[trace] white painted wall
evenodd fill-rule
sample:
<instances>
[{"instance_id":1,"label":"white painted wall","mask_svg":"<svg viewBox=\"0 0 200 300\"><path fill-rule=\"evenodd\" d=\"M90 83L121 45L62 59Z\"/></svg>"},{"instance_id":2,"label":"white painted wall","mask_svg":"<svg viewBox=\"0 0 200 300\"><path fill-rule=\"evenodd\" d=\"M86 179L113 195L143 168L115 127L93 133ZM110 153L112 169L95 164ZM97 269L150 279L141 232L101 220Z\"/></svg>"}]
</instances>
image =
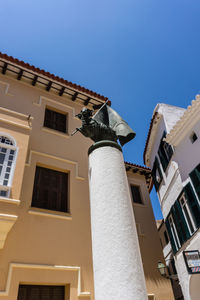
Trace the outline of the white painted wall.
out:
<instances>
[{"instance_id":1,"label":"white painted wall","mask_svg":"<svg viewBox=\"0 0 200 300\"><path fill-rule=\"evenodd\" d=\"M165 173L163 171L163 179L159 189L158 194L164 218L166 218L172 206L178 197L186 183L189 181L189 174L200 162L200 119L194 126L194 119L191 126L186 132L185 130L185 136L178 145L174 149L174 154L170 163ZM184 296L184 300L199 300L200 286L196 279L198 275L189 275L184 259L183 254L183 250L193 250L200 249L200 230L192 236L190 240L185 243L175 256L175 262L180 283ZM152 167L156 156L158 157L157 152L164 129L168 134L170 131L185 111L185 109L175 107L163 104L158 104L154 110L157 111L163 116L157 129L156 136L154 140L154 145L151 152L150 161L151 168ZM190 140L190 136L193 131L197 134L198 138L192 145ZM162 171L162 166L160 165Z\"/></svg>"},{"instance_id":2,"label":"white painted wall","mask_svg":"<svg viewBox=\"0 0 200 300\"><path fill-rule=\"evenodd\" d=\"M189 132L176 148L175 151L175 159L178 163L182 181L186 181L188 177L188 175L200 162L200 119L195 125L195 126L190 128ZM194 131L197 135L198 139L192 144L190 140L190 134Z\"/></svg>"}]
</instances>

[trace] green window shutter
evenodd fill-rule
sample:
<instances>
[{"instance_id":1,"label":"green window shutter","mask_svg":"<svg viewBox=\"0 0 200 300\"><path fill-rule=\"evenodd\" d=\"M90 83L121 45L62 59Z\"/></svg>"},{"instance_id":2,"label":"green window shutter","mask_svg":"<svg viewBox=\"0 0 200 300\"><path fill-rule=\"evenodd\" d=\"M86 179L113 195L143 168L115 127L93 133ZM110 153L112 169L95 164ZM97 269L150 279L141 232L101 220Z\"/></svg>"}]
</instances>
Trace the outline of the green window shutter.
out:
<instances>
[{"instance_id":1,"label":"green window shutter","mask_svg":"<svg viewBox=\"0 0 200 300\"><path fill-rule=\"evenodd\" d=\"M157 157L155 157L155 159L152 171L152 175L153 181L156 191L158 191L159 187L163 177L162 174L161 170L160 169L159 163ZM157 173L158 173L160 180L158 181L157 177Z\"/></svg>"},{"instance_id":2,"label":"green window shutter","mask_svg":"<svg viewBox=\"0 0 200 300\"><path fill-rule=\"evenodd\" d=\"M191 179L197 194L200 201L200 163L189 175Z\"/></svg>"},{"instance_id":3,"label":"green window shutter","mask_svg":"<svg viewBox=\"0 0 200 300\"><path fill-rule=\"evenodd\" d=\"M173 149L171 145L166 142L163 143L165 143L164 145L165 151L168 159L168 163L169 162L173 154Z\"/></svg>"},{"instance_id":4,"label":"green window shutter","mask_svg":"<svg viewBox=\"0 0 200 300\"><path fill-rule=\"evenodd\" d=\"M174 254L177 252L176 245L175 247L175 243L171 230L170 225L168 219L168 217L165 221L165 223L169 237L172 249Z\"/></svg>"},{"instance_id":5,"label":"green window shutter","mask_svg":"<svg viewBox=\"0 0 200 300\"><path fill-rule=\"evenodd\" d=\"M195 195L192 187L190 183L188 183L184 188L185 195L187 199L188 204L189 206L194 219L195 224L197 227L198 229L200 226L200 208L199 203Z\"/></svg>"},{"instance_id":6,"label":"green window shutter","mask_svg":"<svg viewBox=\"0 0 200 300\"><path fill-rule=\"evenodd\" d=\"M164 130L164 132L161 139L160 144L158 151L158 154L164 171L166 170L170 160L173 154L173 149L171 145L167 143L163 140L166 136L166 132Z\"/></svg>"},{"instance_id":7,"label":"green window shutter","mask_svg":"<svg viewBox=\"0 0 200 300\"><path fill-rule=\"evenodd\" d=\"M160 159L160 161L162 165L164 171L167 169L168 163L167 157L166 157L163 146L164 146L164 142L162 141L161 141L158 151L158 155Z\"/></svg>"},{"instance_id":8,"label":"green window shutter","mask_svg":"<svg viewBox=\"0 0 200 300\"><path fill-rule=\"evenodd\" d=\"M188 227L184 216L182 210L181 206L179 202L179 200L177 200L174 205L174 209L175 217L178 229L177 231L178 233L179 239L181 243L181 245L187 240L190 238L190 235Z\"/></svg>"}]
</instances>

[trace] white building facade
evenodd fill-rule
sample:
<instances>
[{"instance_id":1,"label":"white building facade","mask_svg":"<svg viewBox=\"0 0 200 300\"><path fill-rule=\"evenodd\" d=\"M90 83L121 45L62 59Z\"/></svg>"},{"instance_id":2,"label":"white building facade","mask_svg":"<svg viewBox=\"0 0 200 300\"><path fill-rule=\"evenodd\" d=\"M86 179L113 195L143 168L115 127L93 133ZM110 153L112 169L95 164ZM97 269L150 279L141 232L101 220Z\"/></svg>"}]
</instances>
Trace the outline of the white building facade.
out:
<instances>
[{"instance_id":1,"label":"white building facade","mask_svg":"<svg viewBox=\"0 0 200 300\"><path fill-rule=\"evenodd\" d=\"M196 300L200 299L200 273L199 262L200 240L199 232L200 222L200 112L200 97L198 96L186 110L178 107L164 104L158 104L154 111L144 153L144 160L148 166L152 168L154 183L160 203L165 223L167 229L173 252L175 264L179 280L185 300Z\"/></svg>"}]
</instances>

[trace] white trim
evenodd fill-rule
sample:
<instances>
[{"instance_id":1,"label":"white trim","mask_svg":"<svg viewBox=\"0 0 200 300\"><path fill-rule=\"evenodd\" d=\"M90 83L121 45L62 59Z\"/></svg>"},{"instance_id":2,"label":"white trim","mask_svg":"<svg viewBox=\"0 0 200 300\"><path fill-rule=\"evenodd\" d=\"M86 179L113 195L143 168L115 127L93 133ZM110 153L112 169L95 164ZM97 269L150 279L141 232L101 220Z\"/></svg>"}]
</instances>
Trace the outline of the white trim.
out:
<instances>
[{"instance_id":1,"label":"white trim","mask_svg":"<svg viewBox=\"0 0 200 300\"><path fill-rule=\"evenodd\" d=\"M0 136L6 137L6 138L10 139L13 143L14 145L5 144L0 142L0 146L2 144L3 145L7 145L5 146L14 150L16 149L16 142L14 138L12 137L14 136L12 136L6 132L0 131Z\"/></svg>"},{"instance_id":2,"label":"white trim","mask_svg":"<svg viewBox=\"0 0 200 300\"><path fill-rule=\"evenodd\" d=\"M9 149L10 151L6 153L1 174L1 177L3 176L1 186L0 184L0 188L3 190L7 190L8 191L7 195L8 197L10 196L10 192L12 185L13 178L16 166L16 162L18 153L18 147L16 146L16 142L14 138L8 134L4 132L0 132L0 136L2 136L7 138L12 141L12 143L15 145L10 145L5 143L1 143L0 141L0 147L3 148ZM3 185L3 182L5 179L6 168L9 167L7 164L9 160L10 152L12 149L14 152L13 157L12 164L10 167L10 171L9 175L8 182L7 186ZM0 178L0 183L1 181L1 179ZM4 175L3 173L4 171Z\"/></svg>"},{"instance_id":3,"label":"white trim","mask_svg":"<svg viewBox=\"0 0 200 300\"><path fill-rule=\"evenodd\" d=\"M187 198L185 197L185 193L183 193L178 201L179 201L184 217L189 231L190 232L190 236L192 236L192 234L196 231L196 227L194 221L193 222L193 217L189 207ZM189 222L190 221L193 228L193 231L191 230L187 217L185 213L184 206L186 210L189 218ZM183 200L184 203L183 204L181 200Z\"/></svg>"},{"instance_id":4,"label":"white trim","mask_svg":"<svg viewBox=\"0 0 200 300\"><path fill-rule=\"evenodd\" d=\"M72 266L52 265L41 264L21 263L10 263L8 273L7 281L6 285L6 289L4 291L0 291L0 296L9 296L10 289L11 287L11 283L13 275L13 271L15 268L22 269L37 269L46 270L59 271L57 270L66 271L73 271L78 272L78 288L77 286L78 293L77 297L90 297L92 293L88 292L81 292L81 268L77 266Z\"/></svg>"},{"instance_id":5,"label":"white trim","mask_svg":"<svg viewBox=\"0 0 200 300\"><path fill-rule=\"evenodd\" d=\"M175 246L177 251L181 248L181 244L179 238L176 228L172 214L170 214L168 219L169 221L169 223L171 231L174 241ZM171 222L170 220L171 218Z\"/></svg>"},{"instance_id":6,"label":"white trim","mask_svg":"<svg viewBox=\"0 0 200 300\"><path fill-rule=\"evenodd\" d=\"M32 150L31 150L28 158L28 162L25 165L26 167L30 167L31 165L32 155L37 155L45 157L56 160L58 160L65 163L71 164L75 166L75 178L79 180L85 180L85 178L78 175L78 162L77 162L70 160L59 157L49 154L45 153Z\"/></svg>"},{"instance_id":7,"label":"white trim","mask_svg":"<svg viewBox=\"0 0 200 300\"><path fill-rule=\"evenodd\" d=\"M72 220L72 215L68 213L64 213L60 212L60 213L57 211L52 211L48 210L46 211L43 209L31 207L28 211L29 214L41 216L55 218L59 219Z\"/></svg>"}]
</instances>

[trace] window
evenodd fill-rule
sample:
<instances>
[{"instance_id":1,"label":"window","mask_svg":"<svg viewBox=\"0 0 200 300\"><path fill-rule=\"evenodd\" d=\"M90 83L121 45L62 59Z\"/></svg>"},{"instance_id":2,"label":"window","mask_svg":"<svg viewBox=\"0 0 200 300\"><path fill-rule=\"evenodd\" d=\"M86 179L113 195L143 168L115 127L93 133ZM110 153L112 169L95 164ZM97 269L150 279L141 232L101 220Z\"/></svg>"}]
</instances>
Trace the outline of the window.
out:
<instances>
[{"instance_id":1,"label":"window","mask_svg":"<svg viewBox=\"0 0 200 300\"><path fill-rule=\"evenodd\" d=\"M0 138L0 196L6 197L10 197L9 196L11 185L12 177L12 173L16 156L16 148L14 140L12 140L6 136L1 135Z\"/></svg>"},{"instance_id":2,"label":"window","mask_svg":"<svg viewBox=\"0 0 200 300\"><path fill-rule=\"evenodd\" d=\"M194 230L191 226L191 230L190 227L190 223L193 225L190 218L189 220L186 219L185 210L187 208L184 203L184 207L182 206L183 204L182 200L183 194L177 200L174 204L171 209L170 214L166 220L166 226L170 240L172 247L174 253L176 253L181 246L189 239L191 235Z\"/></svg>"},{"instance_id":3,"label":"window","mask_svg":"<svg viewBox=\"0 0 200 300\"><path fill-rule=\"evenodd\" d=\"M69 212L68 197L68 174L63 172L58 171L37 166L36 169L32 201L32 206L34 207L52 210L56 211Z\"/></svg>"},{"instance_id":4,"label":"window","mask_svg":"<svg viewBox=\"0 0 200 300\"><path fill-rule=\"evenodd\" d=\"M163 140L166 136L166 132L164 132L162 137L158 151L158 155L164 171L166 170L170 160L171 160L171 158L173 154L173 150L170 144L169 144Z\"/></svg>"},{"instance_id":5,"label":"window","mask_svg":"<svg viewBox=\"0 0 200 300\"><path fill-rule=\"evenodd\" d=\"M166 231L164 231L164 236L166 244L170 243L169 242L168 236Z\"/></svg>"},{"instance_id":6,"label":"window","mask_svg":"<svg viewBox=\"0 0 200 300\"><path fill-rule=\"evenodd\" d=\"M171 231L175 246L176 250L176 251L181 247L177 232L176 228L172 215L170 215L169 218L168 218Z\"/></svg>"},{"instance_id":7,"label":"window","mask_svg":"<svg viewBox=\"0 0 200 300\"><path fill-rule=\"evenodd\" d=\"M17 300L64 300L65 298L65 287L63 286L54 286L36 285L20 285L19 288L18 292L18 296Z\"/></svg>"},{"instance_id":8,"label":"window","mask_svg":"<svg viewBox=\"0 0 200 300\"><path fill-rule=\"evenodd\" d=\"M198 139L198 138L195 132L193 132L190 136L190 140L192 144Z\"/></svg>"},{"instance_id":9,"label":"window","mask_svg":"<svg viewBox=\"0 0 200 300\"><path fill-rule=\"evenodd\" d=\"M135 185L131 185L131 189L132 197L134 203L143 204L140 191L140 187Z\"/></svg>"},{"instance_id":10,"label":"window","mask_svg":"<svg viewBox=\"0 0 200 300\"><path fill-rule=\"evenodd\" d=\"M185 241L189 238L190 238L190 233L185 219L184 216L183 212L180 205L179 201L177 200L172 207L172 213L174 221L178 235L181 246L182 246Z\"/></svg>"},{"instance_id":11,"label":"window","mask_svg":"<svg viewBox=\"0 0 200 300\"><path fill-rule=\"evenodd\" d=\"M188 200L187 199L183 194L179 200L182 208L182 209L186 222L190 232L190 236L193 233L195 229L195 225L194 225L192 216L190 210L188 203Z\"/></svg>"},{"instance_id":12,"label":"window","mask_svg":"<svg viewBox=\"0 0 200 300\"><path fill-rule=\"evenodd\" d=\"M67 132L67 114L62 113L52 110L48 108L46 108L45 111L44 126L49 128L55 130L65 133Z\"/></svg>"},{"instance_id":13,"label":"window","mask_svg":"<svg viewBox=\"0 0 200 300\"><path fill-rule=\"evenodd\" d=\"M198 165L197 165L195 169L189 174L190 177L194 187L198 196L198 197L200 201L200 164Z\"/></svg>"},{"instance_id":14,"label":"window","mask_svg":"<svg viewBox=\"0 0 200 300\"><path fill-rule=\"evenodd\" d=\"M200 226L200 209L199 202L196 197L193 189L191 184L189 182L184 188L185 198L186 196L188 206L189 206L194 222L196 227L199 228ZM199 170L200 164L190 175L190 177L197 193L198 197L200 197L200 186L199 188L200 183L199 178L200 174Z\"/></svg>"},{"instance_id":15,"label":"window","mask_svg":"<svg viewBox=\"0 0 200 300\"><path fill-rule=\"evenodd\" d=\"M158 191L159 188L162 180L163 178L162 173L160 169L159 163L157 157L155 157L155 159L152 171L152 176L156 191Z\"/></svg>"}]
</instances>

